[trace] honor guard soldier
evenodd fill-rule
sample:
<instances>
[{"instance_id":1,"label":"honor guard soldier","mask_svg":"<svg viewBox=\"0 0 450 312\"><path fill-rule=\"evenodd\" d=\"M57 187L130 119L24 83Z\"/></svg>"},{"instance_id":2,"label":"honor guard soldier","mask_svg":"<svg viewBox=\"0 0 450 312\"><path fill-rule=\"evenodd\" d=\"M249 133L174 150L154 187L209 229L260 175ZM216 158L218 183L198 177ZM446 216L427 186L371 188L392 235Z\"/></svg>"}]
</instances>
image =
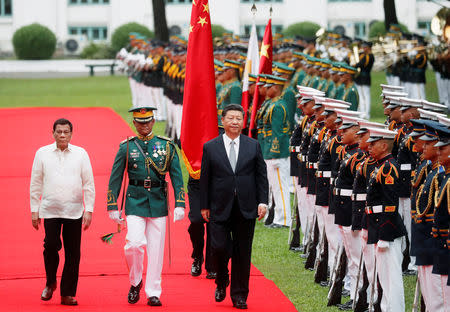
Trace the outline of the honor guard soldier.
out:
<instances>
[{"instance_id":1,"label":"honor guard soldier","mask_svg":"<svg viewBox=\"0 0 450 312\"><path fill-rule=\"evenodd\" d=\"M295 126L295 115L297 107L297 101L295 95L295 89L291 84L291 80L295 70L294 68L281 63L276 63L273 69L273 73L277 76L286 79L285 86L284 84L281 96L285 102L288 115L288 119L290 124L289 134L291 134Z\"/></svg>"},{"instance_id":2,"label":"honor guard soldier","mask_svg":"<svg viewBox=\"0 0 450 312\"><path fill-rule=\"evenodd\" d=\"M404 293L401 263L402 263L401 240L406 233L405 227L398 211L399 199L398 192L399 194L399 169L395 159L391 153L395 132L381 129L370 129L369 148L369 153L376 161L375 169L370 175L367 189L366 210L368 221L368 244L376 244L375 251L376 270L378 274L378 278L383 291L381 302L381 311L405 311ZM374 282L373 277L369 277Z\"/></svg>"},{"instance_id":3,"label":"honor guard soldier","mask_svg":"<svg viewBox=\"0 0 450 312\"><path fill-rule=\"evenodd\" d=\"M337 138L337 128L342 122L342 118L338 116L335 110L340 108L345 109L349 106L344 106L346 105L325 102L324 104L325 108L322 114L325 118L324 124L327 131L321 143L320 147L318 164L316 174L316 199L317 213L321 215L324 231L321 235L325 235L328 243L328 259L324 259L330 268L332 266L340 241L340 233L338 232L338 228L334 223L334 216L328 213L331 171L331 151ZM321 285L327 286L329 282L325 281L320 281Z\"/></svg>"},{"instance_id":4,"label":"honor guard soldier","mask_svg":"<svg viewBox=\"0 0 450 312\"><path fill-rule=\"evenodd\" d=\"M444 291L442 297L444 303L447 303L450 298L450 279L448 278L450 271L449 265L450 261L450 241L449 234L450 206L449 200L450 196L450 132L448 128L450 125L450 120L446 119L446 128L441 128L437 129L439 140L435 147L439 148L439 155L438 162L444 167L445 172L438 181L438 185L437 196L434 197L435 203L434 220L432 230L435 248L433 263L433 269L432 273L441 275L441 284Z\"/></svg>"},{"instance_id":5,"label":"honor guard soldier","mask_svg":"<svg viewBox=\"0 0 450 312\"><path fill-rule=\"evenodd\" d=\"M408 92L410 97L416 99L426 99L425 89L425 85L426 81L425 73L427 66L427 57L425 45L423 37L416 35L418 42L417 46L415 48L408 52L409 64L410 77L409 82L409 88Z\"/></svg>"},{"instance_id":6,"label":"honor guard soldier","mask_svg":"<svg viewBox=\"0 0 450 312\"><path fill-rule=\"evenodd\" d=\"M432 237L432 229L434 224L435 204L435 197L437 197L439 188L439 180L442 180L446 170L438 163L438 147L433 146L438 142L438 136L437 131L441 126L438 122L432 121L424 121L426 130L424 135L419 138L425 142L422 156L431 162L431 170L420 187L416 195L416 211L413 215L414 227L412 244L415 244L416 264L418 267L418 279L420 283L422 293L427 309L431 311L445 311L445 306L443 298L444 291L442 283L441 276L437 274L432 274L436 246ZM443 128L444 132L449 129Z\"/></svg>"},{"instance_id":7,"label":"honor guard soldier","mask_svg":"<svg viewBox=\"0 0 450 312\"><path fill-rule=\"evenodd\" d=\"M359 233L351 230L352 220L352 203L351 199L354 176L352 172L352 165L354 161L358 161L363 155L363 153L358 153L359 136L356 134L359 130L358 119L350 117L343 116L343 125L338 129L342 130L341 140L343 147L339 154L340 164L333 191L336 211L335 214L335 222L339 227L347 259L347 274L350 280L350 300L342 305L337 306L344 310L352 308L356 286L356 282L358 271L358 263L360 252L360 244Z\"/></svg>"},{"instance_id":8,"label":"honor guard soldier","mask_svg":"<svg viewBox=\"0 0 450 312\"><path fill-rule=\"evenodd\" d=\"M346 64L343 64L341 70L343 73L341 80L344 86L344 91L341 97L337 97L337 99L345 101L351 103L349 110L353 110L354 111L358 110L359 104L359 95L355 85L353 81L353 77L357 72L356 68L353 67Z\"/></svg>"},{"instance_id":9,"label":"honor guard soldier","mask_svg":"<svg viewBox=\"0 0 450 312\"><path fill-rule=\"evenodd\" d=\"M224 80L222 88L218 96L217 105L217 110L219 126L219 130L223 131L223 128L221 124L222 111L227 105L232 104L241 104L242 90L239 73L241 65L241 63L233 60L225 59L223 69Z\"/></svg>"},{"instance_id":10,"label":"honor guard soldier","mask_svg":"<svg viewBox=\"0 0 450 312\"><path fill-rule=\"evenodd\" d=\"M271 227L289 227L291 224L291 211L289 187L289 139L290 137L289 132L290 128L288 111L286 107L287 105L282 96L283 87L287 80L283 78L267 74L266 79L267 95L271 100L264 117L264 131L265 135L263 155L266 162L269 185L272 191L275 203L274 219Z\"/></svg>"},{"instance_id":11,"label":"honor guard soldier","mask_svg":"<svg viewBox=\"0 0 450 312\"><path fill-rule=\"evenodd\" d=\"M356 86L358 90L360 103L359 104L359 111L364 112L364 118L368 119L370 118L371 102L371 96L370 92L371 84L371 72L374 62L374 56L371 50L371 42L363 41L361 44L362 51L359 55L359 62L354 66L360 70L355 79Z\"/></svg>"},{"instance_id":12,"label":"honor guard soldier","mask_svg":"<svg viewBox=\"0 0 450 312\"><path fill-rule=\"evenodd\" d=\"M168 216L168 198L167 185L165 178L168 172L174 190L175 200L174 221L184 219L185 193L183 187L183 180L177 152L174 143L166 138L154 135L152 129L155 122L152 107L144 107L130 109L133 114L133 122L139 136L129 138L121 143L113 165L108 187L107 206L110 218L119 224L122 223L121 214L117 202L122 184L123 177L128 175L128 187L125 193L125 211L127 226L126 244L124 248L131 286L128 295L128 302L134 304L139 300L139 295L142 285L144 250L146 246L148 260L145 287L145 292L148 300L147 304L153 306L160 306L161 284L161 275L163 263L166 222L166 216Z\"/></svg>"}]
</instances>

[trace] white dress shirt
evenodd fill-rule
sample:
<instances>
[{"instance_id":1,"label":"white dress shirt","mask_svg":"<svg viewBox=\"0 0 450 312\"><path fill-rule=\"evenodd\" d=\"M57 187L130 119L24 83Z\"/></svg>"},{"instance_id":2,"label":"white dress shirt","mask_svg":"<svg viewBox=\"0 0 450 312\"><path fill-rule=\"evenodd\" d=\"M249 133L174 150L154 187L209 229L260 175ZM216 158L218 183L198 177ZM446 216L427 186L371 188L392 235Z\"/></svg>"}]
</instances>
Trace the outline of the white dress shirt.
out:
<instances>
[{"instance_id":1,"label":"white dress shirt","mask_svg":"<svg viewBox=\"0 0 450 312\"><path fill-rule=\"evenodd\" d=\"M236 158L236 163L237 163L239 151L240 136L233 140L230 138L225 134L223 134L224 145L225 147L228 158L229 160L230 156L231 142L233 141L235 142L235 146L234 146Z\"/></svg>"},{"instance_id":2,"label":"white dress shirt","mask_svg":"<svg viewBox=\"0 0 450 312\"><path fill-rule=\"evenodd\" d=\"M58 218L77 219L81 217L84 210L91 212L93 211L95 199L95 189L92 169L88 154L83 148L69 144L67 149L61 151L54 142L53 144L42 147L36 152L31 173L30 190L30 202L31 212L39 212L39 218Z\"/></svg>"}]
</instances>

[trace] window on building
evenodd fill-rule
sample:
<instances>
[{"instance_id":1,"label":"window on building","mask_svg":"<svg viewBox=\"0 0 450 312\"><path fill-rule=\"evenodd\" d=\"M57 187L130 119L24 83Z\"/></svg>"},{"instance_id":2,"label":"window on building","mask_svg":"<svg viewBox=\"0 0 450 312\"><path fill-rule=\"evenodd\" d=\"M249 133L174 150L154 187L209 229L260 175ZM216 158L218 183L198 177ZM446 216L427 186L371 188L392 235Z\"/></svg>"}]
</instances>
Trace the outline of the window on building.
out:
<instances>
[{"instance_id":1,"label":"window on building","mask_svg":"<svg viewBox=\"0 0 450 312\"><path fill-rule=\"evenodd\" d=\"M266 25L256 25L256 30L258 37L263 37ZM272 32L273 34L277 33L281 33L283 26L281 25L276 24L272 24ZM242 29L245 35L250 35L252 25L244 25Z\"/></svg>"},{"instance_id":2,"label":"window on building","mask_svg":"<svg viewBox=\"0 0 450 312\"><path fill-rule=\"evenodd\" d=\"M192 3L192 0L166 0L164 1L168 4L185 4Z\"/></svg>"},{"instance_id":3,"label":"window on building","mask_svg":"<svg viewBox=\"0 0 450 312\"><path fill-rule=\"evenodd\" d=\"M4 17L11 16L12 14L12 0L0 0L0 17Z\"/></svg>"},{"instance_id":4,"label":"window on building","mask_svg":"<svg viewBox=\"0 0 450 312\"><path fill-rule=\"evenodd\" d=\"M354 25L354 36L357 37L361 38L366 36L366 26L365 22L355 22Z\"/></svg>"},{"instance_id":5,"label":"window on building","mask_svg":"<svg viewBox=\"0 0 450 312\"><path fill-rule=\"evenodd\" d=\"M69 4L75 5L80 4L84 4L82 5L89 4L95 5L100 4L108 4L111 2L108 0L69 0Z\"/></svg>"},{"instance_id":6,"label":"window on building","mask_svg":"<svg viewBox=\"0 0 450 312\"><path fill-rule=\"evenodd\" d=\"M71 35L86 35L87 39L91 41L104 40L108 39L107 38L107 27L69 27L68 33Z\"/></svg>"}]
</instances>

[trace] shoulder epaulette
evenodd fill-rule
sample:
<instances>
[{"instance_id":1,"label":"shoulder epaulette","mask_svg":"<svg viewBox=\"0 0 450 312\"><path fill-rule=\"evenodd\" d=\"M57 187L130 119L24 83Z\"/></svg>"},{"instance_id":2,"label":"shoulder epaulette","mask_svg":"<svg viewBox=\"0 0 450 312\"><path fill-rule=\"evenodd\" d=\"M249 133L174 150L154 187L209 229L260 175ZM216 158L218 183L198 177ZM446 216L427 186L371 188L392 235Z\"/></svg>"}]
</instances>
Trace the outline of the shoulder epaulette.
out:
<instances>
[{"instance_id":1,"label":"shoulder epaulette","mask_svg":"<svg viewBox=\"0 0 450 312\"><path fill-rule=\"evenodd\" d=\"M123 144L127 142L127 140L130 141L135 139L136 137L137 136L133 136L129 137L129 138L124 140L119 143L122 144Z\"/></svg>"},{"instance_id":2,"label":"shoulder epaulette","mask_svg":"<svg viewBox=\"0 0 450 312\"><path fill-rule=\"evenodd\" d=\"M164 136L158 135L157 136L158 138L169 141L171 141L173 140L169 138Z\"/></svg>"}]
</instances>

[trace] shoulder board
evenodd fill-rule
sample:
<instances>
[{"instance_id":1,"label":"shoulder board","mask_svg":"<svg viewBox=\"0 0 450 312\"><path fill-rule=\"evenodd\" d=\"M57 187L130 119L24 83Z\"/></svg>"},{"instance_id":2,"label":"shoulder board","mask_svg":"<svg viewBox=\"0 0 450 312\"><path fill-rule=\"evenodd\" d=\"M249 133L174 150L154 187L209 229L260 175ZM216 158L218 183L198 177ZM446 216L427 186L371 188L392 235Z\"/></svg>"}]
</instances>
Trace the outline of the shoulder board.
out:
<instances>
[{"instance_id":1,"label":"shoulder board","mask_svg":"<svg viewBox=\"0 0 450 312\"><path fill-rule=\"evenodd\" d=\"M134 140L136 137L137 136L132 136L128 138L128 141ZM120 144L123 144L127 142L127 139L126 139L122 141L121 140Z\"/></svg>"},{"instance_id":2,"label":"shoulder board","mask_svg":"<svg viewBox=\"0 0 450 312\"><path fill-rule=\"evenodd\" d=\"M168 141L173 141L169 138L164 136L158 135L157 134L157 138L158 138Z\"/></svg>"},{"instance_id":3,"label":"shoulder board","mask_svg":"<svg viewBox=\"0 0 450 312\"><path fill-rule=\"evenodd\" d=\"M443 173L445 172L445 168L444 167L440 165L438 168L438 174Z\"/></svg>"}]
</instances>

